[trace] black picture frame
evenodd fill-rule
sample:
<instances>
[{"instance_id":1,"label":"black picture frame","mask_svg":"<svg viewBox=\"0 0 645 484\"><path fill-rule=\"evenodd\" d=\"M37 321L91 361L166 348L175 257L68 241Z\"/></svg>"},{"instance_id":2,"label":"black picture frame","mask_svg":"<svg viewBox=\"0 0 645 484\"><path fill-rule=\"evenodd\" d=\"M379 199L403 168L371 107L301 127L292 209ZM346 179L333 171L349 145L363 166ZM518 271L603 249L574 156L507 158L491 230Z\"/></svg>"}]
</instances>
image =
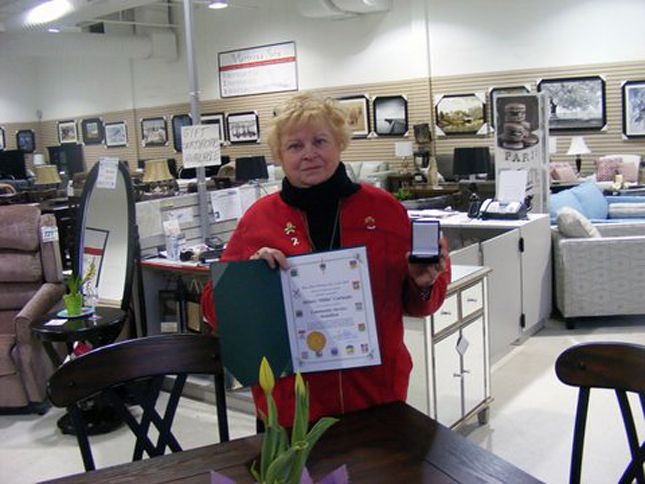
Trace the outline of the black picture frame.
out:
<instances>
[{"instance_id":1,"label":"black picture frame","mask_svg":"<svg viewBox=\"0 0 645 484\"><path fill-rule=\"evenodd\" d=\"M622 103L622 127L624 137L628 139L641 138L645 138L645 80L624 81L621 87Z\"/></svg>"},{"instance_id":2,"label":"black picture frame","mask_svg":"<svg viewBox=\"0 0 645 484\"><path fill-rule=\"evenodd\" d=\"M141 119L141 138L142 146L145 147L166 146L168 143L168 134L166 118L164 117L154 117L152 118L145 118Z\"/></svg>"},{"instance_id":3,"label":"black picture frame","mask_svg":"<svg viewBox=\"0 0 645 484\"><path fill-rule=\"evenodd\" d=\"M58 132L59 144L79 144L77 125L75 120L66 120L64 121L58 121Z\"/></svg>"},{"instance_id":4,"label":"black picture frame","mask_svg":"<svg viewBox=\"0 0 645 484\"><path fill-rule=\"evenodd\" d=\"M466 93L462 94L437 95L435 99L434 111L435 117L435 126L436 134L442 136L464 136L483 135L488 134L487 117L487 108L484 93Z\"/></svg>"},{"instance_id":5,"label":"black picture frame","mask_svg":"<svg viewBox=\"0 0 645 484\"><path fill-rule=\"evenodd\" d=\"M530 87L523 85L513 85L515 86L498 87L494 87L490 89L489 94L489 100L488 104L490 113L490 125L493 130L497 129L496 128L496 122L494 112L495 102L498 95L530 94Z\"/></svg>"},{"instance_id":6,"label":"black picture frame","mask_svg":"<svg viewBox=\"0 0 645 484\"><path fill-rule=\"evenodd\" d=\"M225 115L222 111L218 113L206 113L201 115L201 124L214 124L218 126L219 130L220 140L220 144L223 144L227 139L227 132L225 122Z\"/></svg>"},{"instance_id":7,"label":"black picture frame","mask_svg":"<svg viewBox=\"0 0 645 484\"><path fill-rule=\"evenodd\" d=\"M227 126L228 138L231 144L256 143L260 141L260 130L258 114L254 111L249 112L231 113L226 116L226 124Z\"/></svg>"},{"instance_id":8,"label":"black picture frame","mask_svg":"<svg viewBox=\"0 0 645 484\"><path fill-rule=\"evenodd\" d=\"M120 121L116 122L104 123L105 140L105 144L107 148L123 147L127 147L127 123L124 121Z\"/></svg>"},{"instance_id":9,"label":"black picture frame","mask_svg":"<svg viewBox=\"0 0 645 484\"><path fill-rule=\"evenodd\" d=\"M90 118L81 120L81 129L84 145L96 145L103 144L105 139L104 125L102 118Z\"/></svg>"},{"instance_id":10,"label":"black picture frame","mask_svg":"<svg viewBox=\"0 0 645 484\"><path fill-rule=\"evenodd\" d=\"M369 98L365 95L355 95L353 96L344 96L336 99L340 107L347 112L348 124L352 132L352 138L365 138L371 133Z\"/></svg>"},{"instance_id":11,"label":"black picture frame","mask_svg":"<svg viewBox=\"0 0 645 484\"><path fill-rule=\"evenodd\" d=\"M0 151L4 151L6 148L6 138L5 129L2 127L0 127Z\"/></svg>"},{"instance_id":12,"label":"black picture frame","mask_svg":"<svg viewBox=\"0 0 645 484\"><path fill-rule=\"evenodd\" d=\"M25 153L32 153L36 150L35 134L33 130L27 129L22 130L18 130L16 134L16 142L17 148Z\"/></svg>"},{"instance_id":13,"label":"black picture frame","mask_svg":"<svg viewBox=\"0 0 645 484\"><path fill-rule=\"evenodd\" d=\"M373 99L373 121L374 133L379 136L404 136L408 131L408 105L407 98L402 95L396 95L394 96L378 96Z\"/></svg>"},{"instance_id":14,"label":"black picture frame","mask_svg":"<svg viewBox=\"0 0 645 484\"><path fill-rule=\"evenodd\" d=\"M181 153L183 149L182 146L182 137L181 128L185 126L192 126L192 119L191 115L187 114L182 114L180 115L174 115L171 120L173 139L173 145L175 152Z\"/></svg>"},{"instance_id":15,"label":"black picture frame","mask_svg":"<svg viewBox=\"0 0 645 484\"><path fill-rule=\"evenodd\" d=\"M549 132L570 131L582 131L603 130L606 125L606 84L603 78L599 76L578 77L546 79L539 80L537 84L537 91L546 93L549 98Z\"/></svg>"}]
</instances>

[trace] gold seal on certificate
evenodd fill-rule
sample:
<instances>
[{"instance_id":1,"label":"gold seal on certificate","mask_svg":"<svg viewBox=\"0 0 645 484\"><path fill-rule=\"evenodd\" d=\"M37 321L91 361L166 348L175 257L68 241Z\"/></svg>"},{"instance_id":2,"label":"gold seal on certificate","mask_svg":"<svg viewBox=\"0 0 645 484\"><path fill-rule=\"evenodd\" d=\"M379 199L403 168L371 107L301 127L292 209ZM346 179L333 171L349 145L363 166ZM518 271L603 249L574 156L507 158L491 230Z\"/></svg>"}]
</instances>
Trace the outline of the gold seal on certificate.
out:
<instances>
[{"instance_id":1,"label":"gold seal on certificate","mask_svg":"<svg viewBox=\"0 0 645 484\"><path fill-rule=\"evenodd\" d=\"M315 352L319 352L323 350L326 344L326 338L321 332L317 331L312 331L307 337L307 345L311 350Z\"/></svg>"}]
</instances>

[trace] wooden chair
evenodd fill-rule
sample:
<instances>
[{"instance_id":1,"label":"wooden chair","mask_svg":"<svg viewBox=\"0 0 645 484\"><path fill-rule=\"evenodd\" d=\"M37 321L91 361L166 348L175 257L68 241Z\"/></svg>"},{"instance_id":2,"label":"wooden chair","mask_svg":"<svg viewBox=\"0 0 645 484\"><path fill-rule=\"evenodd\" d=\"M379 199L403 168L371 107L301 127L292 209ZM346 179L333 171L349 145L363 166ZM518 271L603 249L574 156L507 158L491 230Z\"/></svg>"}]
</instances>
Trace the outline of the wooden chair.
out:
<instances>
[{"instance_id":1,"label":"wooden chair","mask_svg":"<svg viewBox=\"0 0 645 484\"><path fill-rule=\"evenodd\" d=\"M136 436L133 461L142 459L144 450L150 457L164 454L167 447L174 453L183 450L171 430L175 412L188 374L214 374L216 402L220 441L229 441L225 396L223 367L221 363L218 340L210 336L191 334L173 334L122 341L96 349L61 366L50 378L48 391L51 402L58 407L67 407L76 431L79 446L86 471L96 469L79 404L98 393L106 398ZM168 401L162 416L154 409L166 375L176 375L172 384ZM139 422L130 411L127 405L133 405L133 397L136 405L141 405L143 412ZM152 423L159 433L156 444L147 435ZM129 383L127 392L122 388Z\"/></svg>"},{"instance_id":2,"label":"wooden chair","mask_svg":"<svg viewBox=\"0 0 645 484\"><path fill-rule=\"evenodd\" d=\"M570 483L580 483L583 448L589 398L591 388L601 388L615 390L624 424L631 455L631 460L618 482L632 482L635 478L638 483L644 483L643 465L645 460L645 441L639 443L631 407L626 392L632 392L638 394L643 415L645 418L645 346L625 343L591 343L578 345L567 349L558 357L555 366L557 376L564 384L579 387L579 394L576 414L570 474Z\"/></svg>"}]
</instances>

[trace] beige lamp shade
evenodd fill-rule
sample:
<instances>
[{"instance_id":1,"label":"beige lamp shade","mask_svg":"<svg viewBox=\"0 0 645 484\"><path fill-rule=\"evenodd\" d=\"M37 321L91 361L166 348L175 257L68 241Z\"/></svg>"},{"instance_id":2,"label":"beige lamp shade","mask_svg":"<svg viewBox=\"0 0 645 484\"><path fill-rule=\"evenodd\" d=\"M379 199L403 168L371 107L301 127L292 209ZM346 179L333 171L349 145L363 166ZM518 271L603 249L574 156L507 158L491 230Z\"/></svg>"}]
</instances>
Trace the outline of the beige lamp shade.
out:
<instances>
[{"instance_id":1,"label":"beige lamp shade","mask_svg":"<svg viewBox=\"0 0 645 484\"><path fill-rule=\"evenodd\" d=\"M144 169L143 182L148 183L159 182L173 180L173 177L169 170L167 160L165 159L153 159L151 160L146 160Z\"/></svg>"},{"instance_id":2,"label":"beige lamp shade","mask_svg":"<svg viewBox=\"0 0 645 484\"><path fill-rule=\"evenodd\" d=\"M55 165L40 165L34 167L35 172L36 176L35 185L49 185L58 184L62 181Z\"/></svg>"},{"instance_id":3,"label":"beige lamp shade","mask_svg":"<svg viewBox=\"0 0 645 484\"><path fill-rule=\"evenodd\" d=\"M575 136L571 138L571 143L568 150L567 155L575 155L590 154L591 151L586 144L584 137L580 136Z\"/></svg>"}]
</instances>

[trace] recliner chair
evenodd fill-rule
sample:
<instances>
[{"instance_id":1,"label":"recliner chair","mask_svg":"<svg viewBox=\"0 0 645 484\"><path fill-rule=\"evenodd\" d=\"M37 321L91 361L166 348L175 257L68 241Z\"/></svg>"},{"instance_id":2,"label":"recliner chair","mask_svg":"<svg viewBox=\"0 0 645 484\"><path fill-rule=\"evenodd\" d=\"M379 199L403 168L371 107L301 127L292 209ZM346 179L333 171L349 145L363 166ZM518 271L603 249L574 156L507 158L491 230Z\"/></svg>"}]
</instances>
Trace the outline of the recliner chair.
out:
<instances>
[{"instance_id":1,"label":"recliner chair","mask_svg":"<svg viewBox=\"0 0 645 484\"><path fill-rule=\"evenodd\" d=\"M62 276L60 252L58 240L44 241L42 228L48 226L56 227L55 217L51 215L41 215L38 205L13 205L0 207L0 411L17 410L44 412L47 407L41 404L46 400L46 382L53 369L41 344L32 333L31 328L33 322L54 308L60 301L65 291Z\"/></svg>"}]
</instances>

